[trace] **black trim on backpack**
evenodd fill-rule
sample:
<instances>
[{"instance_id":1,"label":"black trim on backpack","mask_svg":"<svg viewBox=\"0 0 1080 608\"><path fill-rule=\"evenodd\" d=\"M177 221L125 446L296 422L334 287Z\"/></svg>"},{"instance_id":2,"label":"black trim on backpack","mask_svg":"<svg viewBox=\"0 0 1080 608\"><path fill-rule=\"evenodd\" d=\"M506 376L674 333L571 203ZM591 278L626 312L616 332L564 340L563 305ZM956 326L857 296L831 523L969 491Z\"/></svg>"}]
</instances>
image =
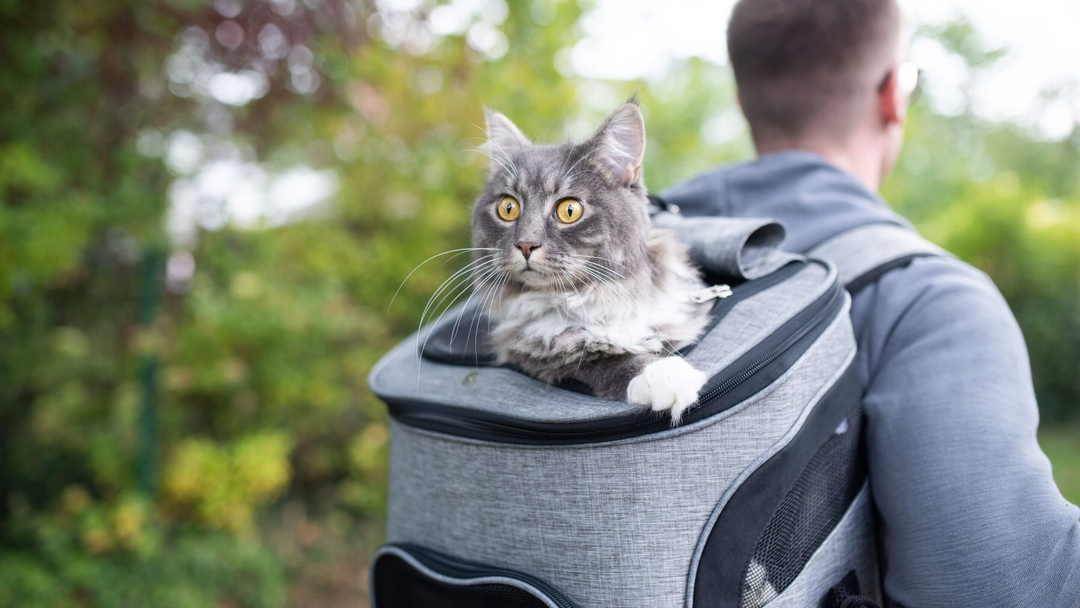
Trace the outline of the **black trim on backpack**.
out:
<instances>
[{"instance_id":1,"label":"black trim on backpack","mask_svg":"<svg viewBox=\"0 0 1080 608\"><path fill-rule=\"evenodd\" d=\"M372 605L376 608L548 608L553 605L562 608L578 608L576 604L543 579L518 571L469 561L411 543L387 544L376 553L371 569Z\"/></svg>"},{"instance_id":2,"label":"black trim on backpack","mask_svg":"<svg viewBox=\"0 0 1080 608\"><path fill-rule=\"evenodd\" d=\"M916 253L907 255L891 260L869 270L848 282L845 286L846 290L853 296L862 290L875 282L887 273L895 269L908 266L914 259L926 257L936 257L937 254L927 252L923 253Z\"/></svg>"},{"instance_id":3,"label":"black trim on backpack","mask_svg":"<svg viewBox=\"0 0 1080 608\"><path fill-rule=\"evenodd\" d=\"M743 482L723 507L704 544L699 560L693 592L693 605L723 608L740 608L742 588L748 565L758 545L761 534L815 455L835 434L836 429L852 414L854 408L861 411L861 385L856 366L850 363L848 368L810 414L793 440L764 463Z\"/></svg>"}]
</instances>

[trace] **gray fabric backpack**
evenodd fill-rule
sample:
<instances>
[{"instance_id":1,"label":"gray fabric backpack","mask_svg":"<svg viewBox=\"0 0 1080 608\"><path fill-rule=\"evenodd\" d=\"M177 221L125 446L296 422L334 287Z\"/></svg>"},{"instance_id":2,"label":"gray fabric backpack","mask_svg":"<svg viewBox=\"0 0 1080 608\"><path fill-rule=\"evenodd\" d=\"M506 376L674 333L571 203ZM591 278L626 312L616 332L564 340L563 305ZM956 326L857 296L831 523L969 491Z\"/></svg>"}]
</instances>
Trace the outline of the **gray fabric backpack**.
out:
<instances>
[{"instance_id":1,"label":"gray fabric backpack","mask_svg":"<svg viewBox=\"0 0 1080 608\"><path fill-rule=\"evenodd\" d=\"M873 516L862 443L861 385L853 363L856 347L848 312L852 292L917 256L944 254L910 230L891 224L869 224L834 237L803 257L779 252L783 229L768 221L661 217L656 222L676 230L715 287L704 296L717 298L708 332L682 355L711 378L679 426L630 404L599 399L572 383L552 387L511 369L494 366L484 340L451 340L453 321L472 322L470 310L454 311L390 351L370 373L370 387L390 406L391 446L387 542L373 557L371 579L374 608L522 607L549 608L737 608L871 605L881 599Z\"/></svg>"}]
</instances>

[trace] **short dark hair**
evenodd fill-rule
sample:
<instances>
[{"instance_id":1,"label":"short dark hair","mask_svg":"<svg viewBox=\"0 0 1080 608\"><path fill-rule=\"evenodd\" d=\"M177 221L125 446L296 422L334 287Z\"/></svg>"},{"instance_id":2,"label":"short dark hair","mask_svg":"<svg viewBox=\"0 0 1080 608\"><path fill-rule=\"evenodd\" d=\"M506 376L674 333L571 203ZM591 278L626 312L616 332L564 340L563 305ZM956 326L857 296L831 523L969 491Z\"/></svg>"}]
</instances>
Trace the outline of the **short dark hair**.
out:
<instances>
[{"instance_id":1,"label":"short dark hair","mask_svg":"<svg viewBox=\"0 0 1080 608\"><path fill-rule=\"evenodd\" d=\"M818 128L839 135L855 122L851 116L860 91L871 92L877 77L883 75L898 46L902 16L896 0L740 0L735 6L728 27L728 50L744 111L756 141L798 137Z\"/></svg>"}]
</instances>

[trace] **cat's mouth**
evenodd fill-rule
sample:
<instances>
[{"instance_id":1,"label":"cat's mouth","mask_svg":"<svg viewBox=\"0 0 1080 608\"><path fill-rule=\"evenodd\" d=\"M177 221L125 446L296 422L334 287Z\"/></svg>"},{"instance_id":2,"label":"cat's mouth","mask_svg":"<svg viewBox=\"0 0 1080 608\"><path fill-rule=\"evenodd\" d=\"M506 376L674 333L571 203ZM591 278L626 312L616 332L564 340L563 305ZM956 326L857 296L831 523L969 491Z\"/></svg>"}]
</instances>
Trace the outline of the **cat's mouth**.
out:
<instances>
[{"instance_id":1,"label":"cat's mouth","mask_svg":"<svg viewBox=\"0 0 1080 608\"><path fill-rule=\"evenodd\" d=\"M555 275L548 272L534 264L526 264L525 266L517 269L514 274L520 283L527 288L536 289L542 289L550 287L556 280Z\"/></svg>"}]
</instances>

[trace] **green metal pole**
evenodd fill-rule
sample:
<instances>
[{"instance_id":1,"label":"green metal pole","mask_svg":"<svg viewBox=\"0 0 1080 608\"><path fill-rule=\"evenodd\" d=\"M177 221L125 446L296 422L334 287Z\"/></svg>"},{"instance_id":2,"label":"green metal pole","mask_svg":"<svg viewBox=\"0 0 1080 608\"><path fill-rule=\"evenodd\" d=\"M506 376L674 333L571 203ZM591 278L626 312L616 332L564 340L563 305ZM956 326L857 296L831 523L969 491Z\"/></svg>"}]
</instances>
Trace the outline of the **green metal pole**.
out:
<instances>
[{"instance_id":1,"label":"green metal pole","mask_svg":"<svg viewBox=\"0 0 1080 608\"><path fill-rule=\"evenodd\" d=\"M153 329L158 313L162 280L162 252L155 248L147 251L142 261L140 271L140 294L139 313L140 335L138 376L140 392L139 440L136 467L137 482L140 493L149 498L155 495L158 463L158 403L159 393L157 377L159 365L157 344L154 338Z\"/></svg>"}]
</instances>

